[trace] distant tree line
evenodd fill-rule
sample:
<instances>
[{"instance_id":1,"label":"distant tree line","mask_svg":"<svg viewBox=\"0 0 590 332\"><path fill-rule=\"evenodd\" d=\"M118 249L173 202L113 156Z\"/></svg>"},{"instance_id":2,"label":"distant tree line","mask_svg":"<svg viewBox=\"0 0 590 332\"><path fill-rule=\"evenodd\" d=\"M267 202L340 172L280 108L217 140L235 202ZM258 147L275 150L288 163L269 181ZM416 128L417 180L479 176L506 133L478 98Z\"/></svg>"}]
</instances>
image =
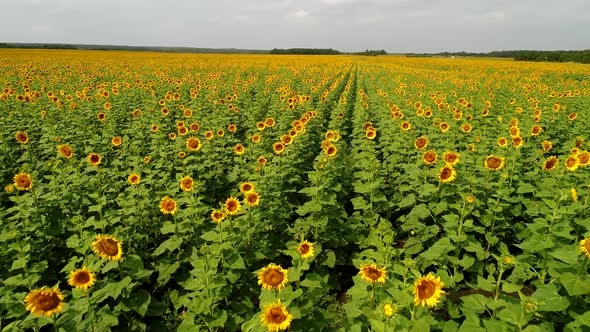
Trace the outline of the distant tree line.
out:
<instances>
[{"instance_id":1,"label":"distant tree line","mask_svg":"<svg viewBox=\"0 0 590 332\"><path fill-rule=\"evenodd\" d=\"M338 51L331 48L327 49L309 48L298 48L280 49L274 48L268 53L273 54L279 54L286 55L284 54L306 55L338 55L343 54Z\"/></svg>"},{"instance_id":2,"label":"distant tree line","mask_svg":"<svg viewBox=\"0 0 590 332\"><path fill-rule=\"evenodd\" d=\"M383 55L387 55L388 53L384 50L368 50L368 49L363 52L356 52L350 53L356 55L372 56Z\"/></svg>"},{"instance_id":3,"label":"distant tree line","mask_svg":"<svg viewBox=\"0 0 590 332\"><path fill-rule=\"evenodd\" d=\"M130 51L145 51L158 52L181 53L209 53L232 54L268 54L267 50L242 49L230 48L204 48L182 47L140 46L114 45L69 44L49 43L8 43L4 42L0 44L0 48L12 48L35 49L63 49L86 50L107 50Z\"/></svg>"},{"instance_id":4,"label":"distant tree line","mask_svg":"<svg viewBox=\"0 0 590 332\"><path fill-rule=\"evenodd\" d=\"M486 53L464 52L451 52L429 53L408 53L407 56L417 56L421 57L426 56L457 56L486 57L512 58L518 61L536 61L559 62L567 62L590 63L590 50L563 51L565 50L552 51L518 50L509 50L507 51L494 51Z\"/></svg>"}]
</instances>

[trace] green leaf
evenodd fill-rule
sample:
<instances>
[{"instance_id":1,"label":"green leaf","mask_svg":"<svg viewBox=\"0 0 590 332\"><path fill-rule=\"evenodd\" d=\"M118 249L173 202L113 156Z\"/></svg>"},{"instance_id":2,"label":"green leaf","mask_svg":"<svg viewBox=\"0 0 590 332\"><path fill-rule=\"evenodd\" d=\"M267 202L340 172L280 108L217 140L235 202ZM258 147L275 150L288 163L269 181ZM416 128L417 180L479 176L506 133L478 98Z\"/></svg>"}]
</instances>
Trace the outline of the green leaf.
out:
<instances>
[{"instance_id":1,"label":"green leaf","mask_svg":"<svg viewBox=\"0 0 590 332\"><path fill-rule=\"evenodd\" d=\"M532 294L531 298L537 305L536 311L561 311L565 310L569 306L569 302L567 298L563 297L558 294L559 288L554 284L547 284L540 287Z\"/></svg>"},{"instance_id":2,"label":"green leaf","mask_svg":"<svg viewBox=\"0 0 590 332\"><path fill-rule=\"evenodd\" d=\"M560 275L560 280L567 292L570 296L585 295L590 294L590 279L585 276L583 277L567 272L565 272Z\"/></svg>"},{"instance_id":3,"label":"green leaf","mask_svg":"<svg viewBox=\"0 0 590 332\"><path fill-rule=\"evenodd\" d=\"M416 196L412 193L411 193L402 200L398 205L399 208L401 209L414 205L416 202Z\"/></svg>"},{"instance_id":4,"label":"green leaf","mask_svg":"<svg viewBox=\"0 0 590 332\"><path fill-rule=\"evenodd\" d=\"M127 276L123 280L116 282L112 281L108 283L102 288L96 291L92 295L92 301L96 303L100 303L107 298L110 297L114 299L117 299L121 293L121 291L129 285L132 281L131 277Z\"/></svg>"},{"instance_id":5,"label":"green leaf","mask_svg":"<svg viewBox=\"0 0 590 332\"><path fill-rule=\"evenodd\" d=\"M153 253L154 256L158 256L165 252L165 251L169 251L171 252L179 248L183 241L183 239L177 235L173 235L172 237L162 243Z\"/></svg>"},{"instance_id":6,"label":"green leaf","mask_svg":"<svg viewBox=\"0 0 590 332\"><path fill-rule=\"evenodd\" d=\"M246 267L244 261L240 255L236 253L233 253L227 257L229 263L228 268L231 269L246 269Z\"/></svg>"},{"instance_id":7,"label":"green leaf","mask_svg":"<svg viewBox=\"0 0 590 332\"><path fill-rule=\"evenodd\" d=\"M433 261L448 253L450 251L454 249L454 247L451 243L450 238L446 237L439 240L430 247L427 251L423 252L420 256L428 260Z\"/></svg>"},{"instance_id":8,"label":"green leaf","mask_svg":"<svg viewBox=\"0 0 590 332\"><path fill-rule=\"evenodd\" d=\"M137 312L137 313L143 317L146 313L148 309L151 299L150 293L145 290L141 289L136 289L131 295L131 296L126 299L125 304L130 308Z\"/></svg>"},{"instance_id":9,"label":"green leaf","mask_svg":"<svg viewBox=\"0 0 590 332\"><path fill-rule=\"evenodd\" d=\"M331 268L333 268L336 262L336 257L335 253L331 250L324 250L326 257L322 263L322 265L325 265Z\"/></svg>"}]
</instances>

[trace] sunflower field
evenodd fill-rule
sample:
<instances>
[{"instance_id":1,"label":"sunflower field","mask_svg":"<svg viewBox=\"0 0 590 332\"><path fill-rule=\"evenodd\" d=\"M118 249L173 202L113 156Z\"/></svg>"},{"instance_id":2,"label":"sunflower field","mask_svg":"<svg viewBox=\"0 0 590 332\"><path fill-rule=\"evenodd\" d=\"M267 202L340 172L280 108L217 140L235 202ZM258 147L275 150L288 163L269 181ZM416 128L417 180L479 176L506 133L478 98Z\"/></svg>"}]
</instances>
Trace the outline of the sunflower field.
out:
<instances>
[{"instance_id":1,"label":"sunflower field","mask_svg":"<svg viewBox=\"0 0 590 332\"><path fill-rule=\"evenodd\" d=\"M531 63L493 59L330 56L208 55L92 51L0 50L0 238L0 331L335 331L590 331L590 151L590 65Z\"/></svg>"}]
</instances>

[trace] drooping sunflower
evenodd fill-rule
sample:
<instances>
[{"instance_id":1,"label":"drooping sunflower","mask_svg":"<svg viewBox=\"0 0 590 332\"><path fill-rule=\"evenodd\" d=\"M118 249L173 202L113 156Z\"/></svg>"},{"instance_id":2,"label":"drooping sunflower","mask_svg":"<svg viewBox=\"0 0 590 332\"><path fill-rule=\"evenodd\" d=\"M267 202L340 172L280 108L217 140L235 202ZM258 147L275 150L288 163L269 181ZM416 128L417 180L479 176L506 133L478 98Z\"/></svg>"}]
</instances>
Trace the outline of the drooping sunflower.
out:
<instances>
[{"instance_id":1,"label":"drooping sunflower","mask_svg":"<svg viewBox=\"0 0 590 332\"><path fill-rule=\"evenodd\" d=\"M431 272L427 275L420 278L415 282L413 291L414 293L414 304L422 306L427 306L431 308L435 306L439 303L441 296L446 293L441 289L444 287L444 283L440 281L440 277L435 277Z\"/></svg>"},{"instance_id":2,"label":"drooping sunflower","mask_svg":"<svg viewBox=\"0 0 590 332\"><path fill-rule=\"evenodd\" d=\"M120 136L116 136L111 139L111 141L112 145L116 147L120 146L122 143L122 138Z\"/></svg>"},{"instance_id":3,"label":"drooping sunflower","mask_svg":"<svg viewBox=\"0 0 590 332\"><path fill-rule=\"evenodd\" d=\"M23 132L18 132L15 134L15 138L18 143L23 144L27 144L29 140L29 138L27 134Z\"/></svg>"},{"instance_id":4,"label":"drooping sunflower","mask_svg":"<svg viewBox=\"0 0 590 332\"><path fill-rule=\"evenodd\" d=\"M73 156L73 151L71 147L67 145L63 144L57 147L58 154L67 159L71 159Z\"/></svg>"},{"instance_id":5,"label":"drooping sunflower","mask_svg":"<svg viewBox=\"0 0 590 332\"><path fill-rule=\"evenodd\" d=\"M31 190L33 185L31 175L27 173L23 172L19 172L21 173L16 174L13 178L14 187L20 191L29 191Z\"/></svg>"},{"instance_id":6,"label":"drooping sunflower","mask_svg":"<svg viewBox=\"0 0 590 332\"><path fill-rule=\"evenodd\" d=\"M447 164L442 168L440 169L439 174L439 181L443 183L449 183L455 180L456 176L456 171L452 165L451 164Z\"/></svg>"},{"instance_id":7,"label":"drooping sunflower","mask_svg":"<svg viewBox=\"0 0 590 332\"><path fill-rule=\"evenodd\" d=\"M286 306L282 305L280 299L276 303L272 303L263 307L263 311L260 317L262 324L266 326L269 331L273 332L277 332L280 330L285 330L289 328L292 320L293 320L293 316L287 311Z\"/></svg>"},{"instance_id":8,"label":"drooping sunflower","mask_svg":"<svg viewBox=\"0 0 590 332\"><path fill-rule=\"evenodd\" d=\"M100 155L96 153L90 153L87 157L87 159L88 163L92 166L97 166L101 163L102 159L101 155Z\"/></svg>"},{"instance_id":9,"label":"drooping sunflower","mask_svg":"<svg viewBox=\"0 0 590 332\"><path fill-rule=\"evenodd\" d=\"M240 156L244 155L245 151L245 149L243 145L241 144L236 144L233 150L236 155Z\"/></svg>"},{"instance_id":10,"label":"drooping sunflower","mask_svg":"<svg viewBox=\"0 0 590 332\"><path fill-rule=\"evenodd\" d=\"M244 202L249 206L258 206L260 202L260 196L257 192L253 191L251 191L247 193L246 192Z\"/></svg>"},{"instance_id":11,"label":"drooping sunflower","mask_svg":"<svg viewBox=\"0 0 590 332\"><path fill-rule=\"evenodd\" d=\"M225 215L223 211L219 210L213 210L210 215L212 220L216 223L219 224L225 217Z\"/></svg>"},{"instance_id":12,"label":"drooping sunflower","mask_svg":"<svg viewBox=\"0 0 590 332\"><path fill-rule=\"evenodd\" d=\"M159 206L160 206L160 210L164 215L168 214L173 215L177 210L177 203L173 199L166 195L161 200Z\"/></svg>"},{"instance_id":13,"label":"drooping sunflower","mask_svg":"<svg viewBox=\"0 0 590 332\"><path fill-rule=\"evenodd\" d=\"M419 150L424 149L428 144L428 138L424 136L420 136L422 137L417 138L414 143L415 148Z\"/></svg>"},{"instance_id":14,"label":"drooping sunflower","mask_svg":"<svg viewBox=\"0 0 590 332\"><path fill-rule=\"evenodd\" d=\"M234 197L229 197L224 204L224 210L226 214L230 215L234 215L240 212L241 204L239 200L238 200Z\"/></svg>"},{"instance_id":15,"label":"drooping sunflower","mask_svg":"<svg viewBox=\"0 0 590 332\"><path fill-rule=\"evenodd\" d=\"M579 248L580 252L584 254L590 259L590 236L580 241L580 246Z\"/></svg>"},{"instance_id":16,"label":"drooping sunflower","mask_svg":"<svg viewBox=\"0 0 590 332\"><path fill-rule=\"evenodd\" d=\"M273 144L273 150L275 154L279 155L284 152L285 148L284 144L280 142L277 142Z\"/></svg>"},{"instance_id":17,"label":"drooping sunflower","mask_svg":"<svg viewBox=\"0 0 590 332\"><path fill-rule=\"evenodd\" d=\"M128 176L128 180L129 184L133 186L139 184L141 179L139 174L135 173L132 173Z\"/></svg>"},{"instance_id":18,"label":"drooping sunflower","mask_svg":"<svg viewBox=\"0 0 590 332\"><path fill-rule=\"evenodd\" d=\"M490 155L486 157L484 164L485 167L490 170L497 171L503 168L505 164L505 158L503 157L499 157L492 155Z\"/></svg>"},{"instance_id":19,"label":"drooping sunflower","mask_svg":"<svg viewBox=\"0 0 590 332\"><path fill-rule=\"evenodd\" d=\"M361 264L360 270L358 274L362 279L371 284L380 283L385 283L387 276L387 272L385 267L380 268L375 264Z\"/></svg>"},{"instance_id":20,"label":"drooping sunflower","mask_svg":"<svg viewBox=\"0 0 590 332\"><path fill-rule=\"evenodd\" d=\"M43 288L31 290L25 297L24 301L26 309L36 316L41 316L50 317L60 312L63 308L64 304L63 299L63 295L57 287L52 289L45 287L41 287Z\"/></svg>"},{"instance_id":21,"label":"drooping sunflower","mask_svg":"<svg viewBox=\"0 0 590 332\"><path fill-rule=\"evenodd\" d=\"M77 289L87 289L93 285L96 280L95 275L86 267L82 268L71 272L68 280L68 284L73 287Z\"/></svg>"},{"instance_id":22,"label":"drooping sunflower","mask_svg":"<svg viewBox=\"0 0 590 332\"><path fill-rule=\"evenodd\" d=\"M566 169L569 171L573 171L577 170L580 164L578 159L577 156L573 155L570 155L566 160L564 164L565 164Z\"/></svg>"},{"instance_id":23,"label":"drooping sunflower","mask_svg":"<svg viewBox=\"0 0 590 332\"><path fill-rule=\"evenodd\" d=\"M248 181L243 183L240 186L240 191L244 194L245 194L254 190L255 188L254 184Z\"/></svg>"},{"instance_id":24,"label":"drooping sunflower","mask_svg":"<svg viewBox=\"0 0 590 332\"><path fill-rule=\"evenodd\" d=\"M314 244L306 240L302 241L297 248L297 250L301 256L302 259L306 259L314 256L315 252L314 251Z\"/></svg>"},{"instance_id":25,"label":"drooping sunflower","mask_svg":"<svg viewBox=\"0 0 590 332\"><path fill-rule=\"evenodd\" d=\"M460 155L461 154L450 151L446 151L443 155L443 159L445 163L452 165L456 165L460 160Z\"/></svg>"},{"instance_id":26,"label":"drooping sunflower","mask_svg":"<svg viewBox=\"0 0 590 332\"><path fill-rule=\"evenodd\" d=\"M423 153L422 159L425 165L432 165L436 163L437 159L437 155L434 151L430 150L427 151Z\"/></svg>"},{"instance_id":27,"label":"drooping sunflower","mask_svg":"<svg viewBox=\"0 0 590 332\"><path fill-rule=\"evenodd\" d=\"M183 191L188 192L193 190L193 187L194 183L193 178L189 176L184 176L186 177L181 178L179 182L180 189Z\"/></svg>"},{"instance_id":28,"label":"drooping sunflower","mask_svg":"<svg viewBox=\"0 0 590 332\"><path fill-rule=\"evenodd\" d=\"M199 151L202 147L202 145L199 139L199 138L191 136L186 140L185 145L188 150L194 152Z\"/></svg>"},{"instance_id":29,"label":"drooping sunflower","mask_svg":"<svg viewBox=\"0 0 590 332\"><path fill-rule=\"evenodd\" d=\"M113 236L105 235L97 235L95 240L92 244L93 252L102 258L109 260L116 261L120 261L123 253L122 248L122 243Z\"/></svg>"},{"instance_id":30,"label":"drooping sunflower","mask_svg":"<svg viewBox=\"0 0 590 332\"><path fill-rule=\"evenodd\" d=\"M269 290L273 290L275 289L279 291L287 285L288 281L288 276L287 278L288 271L284 269L279 265L273 264L275 263L271 263L263 268L258 274L258 284L262 286L263 289Z\"/></svg>"}]
</instances>

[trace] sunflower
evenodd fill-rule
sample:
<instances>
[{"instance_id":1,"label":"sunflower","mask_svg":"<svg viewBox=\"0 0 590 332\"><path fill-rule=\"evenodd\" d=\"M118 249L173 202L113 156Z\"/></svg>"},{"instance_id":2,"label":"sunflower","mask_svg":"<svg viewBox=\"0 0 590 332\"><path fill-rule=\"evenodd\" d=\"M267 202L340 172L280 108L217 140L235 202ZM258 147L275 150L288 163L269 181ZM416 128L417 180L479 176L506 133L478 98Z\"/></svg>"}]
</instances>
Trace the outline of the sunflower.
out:
<instances>
[{"instance_id":1,"label":"sunflower","mask_svg":"<svg viewBox=\"0 0 590 332\"><path fill-rule=\"evenodd\" d=\"M429 150L425 152L424 153L422 157L423 162L427 165L432 165L436 163L437 159L437 155L434 151L430 150Z\"/></svg>"},{"instance_id":2,"label":"sunflower","mask_svg":"<svg viewBox=\"0 0 590 332\"><path fill-rule=\"evenodd\" d=\"M188 176L184 176L186 177L181 178L179 182L179 187L180 185L181 190L186 191L184 192L192 191L194 182L192 177Z\"/></svg>"},{"instance_id":3,"label":"sunflower","mask_svg":"<svg viewBox=\"0 0 590 332\"><path fill-rule=\"evenodd\" d=\"M385 283L387 276L387 272L385 267L380 268L375 264L362 264L359 271L358 275L360 275L362 279L372 284L377 283Z\"/></svg>"},{"instance_id":4,"label":"sunflower","mask_svg":"<svg viewBox=\"0 0 590 332\"><path fill-rule=\"evenodd\" d=\"M229 124L228 127L227 126L229 132L234 133L236 132L237 128L238 127L234 124Z\"/></svg>"},{"instance_id":5,"label":"sunflower","mask_svg":"<svg viewBox=\"0 0 590 332\"><path fill-rule=\"evenodd\" d=\"M245 151L245 149L243 145L241 144L236 144L233 150L236 155L240 156L244 155Z\"/></svg>"},{"instance_id":6,"label":"sunflower","mask_svg":"<svg viewBox=\"0 0 590 332\"><path fill-rule=\"evenodd\" d=\"M578 201L578 195L577 191L573 186L570 190L570 193L573 201L576 202Z\"/></svg>"},{"instance_id":7,"label":"sunflower","mask_svg":"<svg viewBox=\"0 0 590 332\"><path fill-rule=\"evenodd\" d=\"M221 129L217 131L217 135L220 137L224 137L225 131L222 129Z\"/></svg>"},{"instance_id":8,"label":"sunflower","mask_svg":"<svg viewBox=\"0 0 590 332\"><path fill-rule=\"evenodd\" d=\"M200 127L200 124L198 123L191 123L189 127L190 127L191 131L199 131Z\"/></svg>"},{"instance_id":9,"label":"sunflower","mask_svg":"<svg viewBox=\"0 0 590 332\"><path fill-rule=\"evenodd\" d=\"M260 156L257 160L257 163L263 166L265 166L266 165L268 161L267 160L264 156Z\"/></svg>"},{"instance_id":10,"label":"sunflower","mask_svg":"<svg viewBox=\"0 0 590 332\"><path fill-rule=\"evenodd\" d=\"M167 214L174 215L174 214L177 210L177 203L173 199L166 195L161 200L159 206L160 206L160 210L163 214Z\"/></svg>"},{"instance_id":11,"label":"sunflower","mask_svg":"<svg viewBox=\"0 0 590 332\"><path fill-rule=\"evenodd\" d=\"M337 149L334 145L331 144L325 148L325 152L328 157L334 157L337 153L338 150Z\"/></svg>"},{"instance_id":12,"label":"sunflower","mask_svg":"<svg viewBox=\"0 0 590 332\"><path fill-rule=\"evenodd\" d=\"M446 132L450 129L450 125L446 122L441 122L439 125L440 130L444 133L445 132Z\"/></svg>"},{"instance_id":13,"label":"sunflower","mask_svg":"<svg viewBox=\"0 0 590 332\"><path fill-rule=\"evenodd\" d=\"M498 146L502 147L506 147L508 143L508 141L506 137L501 137L499 138L498 138L497 142Z\"/></svg>"},{"instance_id":14,"label":"sunflower","mask_svg":"<svg viewBox=\"0 0 590 332\"><path fill-rule=\"evenodd\" d=\"M145 156L143 162L144 164L148 164L151 160L151 157L149 156Z\"/></svg>"},{"instance_id":15,"label":"sunflower","mask_svg":"<svg viewBox=\"0 0 590 332\"><path fill-rule=\"evenodd\" d=\"M4 187L5 191L5 192L10 194L10 193L14 192L14 186L12 185L8 185Z\"/></svg>"},{"instance_id":16,"label":"sunflower","mask_svg":"<svg viewBox=\"0 0 590 332\"><path fill-rule=\"evenodd\" d=\"M377 132L374 128L370 127L372 128L367 129L365 134L366 138L371 139L375 139Z\"/></svg>"},{"instance_id":17,"label":"sunflower","mask_svg":"<svg viewBox=\"0 0 590 332\"><path fill-rule=\"evenodd\" d=\"M411 129L411 123L407 121L405 121L401 123L401 126L400 124L402 130L407 131Z\"/></svg>"},{"instance_id":18,"label":"sunflower","mask_svg":"<svg viewBox=\"0 0 590 332\"><path fill-rule=\"evenodd\" d=\"M288 145L292 144L293 140L293 139L290 135L286 134L285 135L281 135L280 139L283 144Z\"/></svg>"},{"instance_id":19,"label":"sunflower","mask_svg":"<svg viewBox=\"0 0 590 332\"><path fill-rule=\"evenodd\" d=\"M288 279L287 275L288 271L284 269L280 266L273 263L271 263L263 268L258 274L258 284L262 286L262 288L267 290L271 290L275 289L279 291L287 285Z\"/></svg>"},{"instance_id":20,"label":"sunflower","mask_svg":"<svg viewBox=\"0 0 590 332\"><path fill-rule=\"evenodd\" d=\"M186 140L185 145L188 150L191 151L195 152L200 150L202 147L202 145L199 139L199 138L191 136Z\"/></svg>"},{"instance_id":21,"label":"sunflower","mask_svg":"<svg viewBox=\"0 0 590 332\"><path fill-rule=\"evenodd\" d=\"M551 150L553 146L552 142L546 140L542 142L542 148L543 152L547 152Z\"/></svg>"},{"instance_id":22,"label":"sunflower","mask_svg":"<svg viewBox=\"0 0 590 332\"><path fill-rule=\"evenodd\" d=\"M509 133L511 137L515 137L520 136L520 129L517 127L512 127L509 129Z\"/></svg>"},{"instance_id":23,"label":"sunflower","mask_svg":"<svg viewBox=\"0 0 590 332\"><path fill-rule=\"evenodd\" d=\"M135 185L139 184L140 180L140 175L135 173L133 173L128 176L128 181L130 185Z\"/></svg>"},{"instance_id":24,"label":"sunflower","mask_svg":"<svg viewBox=\"0 0 590 332\"><path fill-rule=\"evenodd\" d=\"M568 116L568 120L572 121L576 119L577 117L577 113L574 112L574 113L569 114Z\"/></svg>"},{"instance_id":25,"label":"sunflower","mask_svg":"<svg viewBox=\"0 0 590 332\"><path fill-rule=\"evenodd\" d=\"M112 145L116 147L120 146L122 143L122 138L120 136L116 136L111 139L111 141Z\"/></svg>"},{"instance_id":26,"label":"sunflower","mask_svg":"<svg viewBox=\"0 0 590 332\"><path fill-rule=\"evenodd\" d=\"M306 259L314 256L315 252L314 251L314 244L306 240L305 240L297 246L297 250L301 256L302 259Z\"/></svg>"},{"instance_id":27,"label":"sunflower","mask_svg":"<svg viewBox=\"0 0 590 332\"><path fill-rule=\"evenodd\" d=\"M27 310L36 316L41 316L50 317L62 310L64 305L63 299L63 295L57 287L52 289L45 287L41 287L43 288L31 290L25 297L24 302Z\"/></svg>"},{"instance_id":28,"label":"sunflower","mask_svg":"<svg viewBox=\"0 0 590 332\"><path fill-rule=\"evenodd\" d=\"M258 130L261 131L265 129L266 127L264 122L258 122L256 125Z\"/></svg>"},{"instance_id":29,"label":"sunflower","mask_svg":"<svg viewBox=\"0 0 590 332\"><path fill-rule=\"evenodd\" d=\"M214 136L214 133L211 131L206 131L205 134L204 133L206 139L208 140L212 140Z\"/></svg>"},{"instance_id":30,"label":"sunflower","mask_svg":"<svg viewBox=\"0 0 590 332\"><path fill-rule=\"evenodd\" d=\"M285 330L289 328L292 320L293 320L293 316L287 311L286 306L282 305L280 299L275 303L270 304L263 307L263 311L260 317L261 321L268 329L268 331L274 332L278 332L280 330Z\"/></svg>"},{"instance_id":31,"label":"sunflower","mask_svg":"<svg viewBox=\"0 0 590 332\"><path fill-rule=\"evenodd\" d=\"M590 236L580 241L580 246L579 248L580 252L584 254L590 259Z\"/></svg>"},{"instance_id":32,"label":"sunflower","mask_svg":"<svg viewBox=\"0 0 590 332\"><path fill-rule=\"evenodd\" d=\"M22 144L27 144L29 140L29 138L27 134L23 132L17 132L15 136L17 142L18 142Z\"/></svg>"},{"instance_id":33,"label":"sunflower","mask_svg":"<svg viewBox=\"0 0 590 332\"><path fill-rule=\"evenodd\" d=\"M123 253L122 249L122 245L120 241L113 237L108 235L97 235L95 241L91 244L94 253L105 259L115 261L120 261Z\"/></svg>"},{"instance_id":34,"label":"sunflower","mask_svg":"<svg viewBox=\"0 0 590 332\"><path fill-rule=\"evenodd\" d=\"M273 144L273 150L275 154L279 155L284 152L285 148L284 144L280 142L277 142Z\"/></svg>"},{"instance_id":35,"label":"sunflower","mask_svg":"<svg viewBox=\"0 0 590 332\"><path fill-rule=\"evenodd\" d=\"M383 306L382 311L383 311L383 315L388 319L396 315L397 313L397 306L393 304L389 303L385 303Z\"/></svg>"},{"instance_id":36,"label":"sunflower","mask_svg":"<svg viewBox=\"0 0 590 332\"><path fill-rule=\"evenodd\" d=\"M103 112L99 112L97 115L97 119L102 122L104 122L106 119L106 114Z\"/></svg>"},{"instance_id":37,"label":"sunflower","mask_svg":"<svg viewBox=\"0 0 590 332\"><path fill-rule=\"evenodd\" d=\"M424 148L428 145L428 138L424 136L421 136L415 140L414 145L416 149L420 150Z\"/></svg>"},{"instance_id":38,"label":"sunflower","mask_svg":"<svg viewBox=\"0 0 590 332\"><path fill-rule=\"evenodd\" d=\"M178 154L178 156L181 160L182 159L186 157L186 152L182 151L181 150Z\"/></svg>"},{"instance_id":39,"label":"sunflower","mask_svg":"<svg viewBox=\"0 0 590 332\"><path fill-rule=\"evenodd\" d=\"M543 130L542 127L538 126L539 125L534 125L531 129L531 136L538 136L542 131Z\"/></svg>"},{"instance_id":40,"label":"sunflower","mask_svg":"<svg viewBox=\"0 0 590 332\"><path fill-rule=\"evenodd\" d=\"M590 163L590 152L586 151L581 151L577 156L577 158L579 162L579 166L581 167L585 167L589 165Z\"/></svg>"},{"instance_id":41,"label":"sunflower","mask_svg":"<svg viewBox=\"0 0 590 332\"><path fill-rule=\"evenodd\" d=\"M249 206L258 206L260 201L260 196L257 192L251 191L247 193L246 192L244 202Z\"/></svg>"},{"instance_id":42,"label":"sunflower","mask_svg":"<svg viewBox=\"0 0 590 332\"><path fill-rule=\"evenodd\" d=\"M85 267L71 272L68 280L68 284L73 287L77 289L87 289L93 285L96 281L94 273L93 273Z\"/></svg>"},{"instance_id":43,"label":"sunflower","mask_svg":"<svg viewBox=\"0 0 590 332\"><path fill-rule=\"evenodd\" d=\"M274 118L266 118L264 122L265 127L274 127L276 122L275 122Z\"/></svg>"},{"instance_id":44,"label":"sunflower","mask_svg":"<svg viewBox=\"0 0 590 332\"><path fill-rule=\"evenodd\" d=\"M471 132L472 128L471 124L467 123L465 123L461 126L461 130L465 133L467 133Z\"/></svg>"},{"instance_id":45,"label":"sunflower","mask_svg":"<svg viewBox=\"0 0 590 332\"><path fill-rule=\"evenodd\" d=\"M565 164L566 169L570 171L576 171L580 164L578 158L574 155L572 154L566 159Z\"/></svg>"},{"instance_id":46,"label":"sunflower","mask_svg":"<svg viewBox=\"0 0 590 332\"><path fill-rule=\"evenodd\" d=\"M521 137L519 136L517 136L512 138L512 143L514 148L519 148L523 146L523 141Z\"/></svg>"},{"instance_id":47,"label":"sunflower","mask_svg":"<svg viewBox=\"0 0 590 332\"><path fill-rule=\"evenodd\" d=\"M487 169L496 171L499 170L503 168L505 164L505 158L503 157L499 157L492 155L488 155L485 160L484 165Z\"/></svg>"},{"instance_id":48,"label":"sunflower","mask_svg":"<svg viewBox=\"0 0 590 332\"><path fill-rule=\"evenodd\" d=\"M63 144L65 145L59 145L57 148L58 154L67 159L71 159L73 155L73 151L71 147L67 145Z\"/></svg>"},{"instance_id":49,"label":"sunflower","mask_svg":"<svg viewBox=\"0 0 590 332\"><path fill-rule=\"evenodd\" d=\"M240 185L240 191L244 194L254 191L255 187L251 182L245 182Z\"/></svg>"},{"instance_id":50,"label":"sunflower","mask_svg":"<svg viewBox=\"0 0 590 332\"><path fill-rule=\"evenodd\" d=\"M183 136L187 134L189 130L188 128L183 126L183 127L178 128L177 131L179 135Z\"/></svg>"},{"instance_id":51,"label":"sunflower","mask_svg":"<svg viewBox=\"0 0 590 332\"><path fill-rule=\"evenodd\" d=\"M151 125L151 129L153 132L157 132L159 130L159 126L155 124L153 124Z\"/></svg>"},{"instance_id":52,"label":"sunflower","mask_svg":"<svg viewBox=\"0 0 590 332\"><path fill-rule=\"evenodd\" d=\"M441 296L446 293L442 289L444 284L439 277L435 277L431 272L427 275L420 278L415 282L413 291L414 293L414 301L415 305L425 306L432 307L436 306L440 300Z\"/></svg>"},{"instance_id":53,"label":"sunflower","mask_svg":"<svg viewBox=\"0 0 590 332\"><path fill-rule=\"evenodd\" d=\"M91 166L96 166L100 164L102 159L102 158L99 154L95 153L91 153L87 156L87 160L88 162Z\"/></svg>"},{"instance_id":54,"label":"sunflower","mask_svg":"<svg viewBox=\"0 0 590 332\"><path fill-rule=\"evenodd\" d=\"M213 210L210 215L212 220L216 223L219 224L225 217L225 215L223 211L217 210Z\"/></svg>"},{"instance_id":55,"label":"sunflower","mask_svg":"<svg viewBox=\"0 0 590 332\"><path fill-rule=\"evenodd\" d=\"M224 211L229 215L234 215L238 213L239 213L241 206L240 201L238 200L234 197L229 197L224 204Z\"/></svg>"},{"instance_id":56,"label":"sunflower","mask_svg":"<svg viewBox=\"0 0 590 332\"><path fill-rule=\"evenodd\" d=\"M262 138L261 135L257 134L255 134L251 136L251 141L256 144L260 142Z\"/></svg>"},{"instance_id":57,"label":"sunflower","mask_svg":"<svg viewBox=\"0 0 590 332\"><path fill-rule=\"evenodd\" d=\"M554 170L559 162L556 156L551 156L545 160L543 166L543 170L545 171L549 171Z\"/></svg>"},{"instance_id":58,"label":"sunflower","mask_svg":"<svg viewBox=\"0 0 590 332\"><path fill-rule=\"evenodd\" d=\"M450 151L446 151L443 155L443 158L444 162L450 165L456 165L460 160L460 155L459 153L455 153Z\"/></svg>"},{"instance_id":59,"label":"sunflower","mask_svg":"<svg viewBox=\"0 0 590 332\"><path fill-rule=\"evenodd\" d=\"M446 164L439 172L439 181L443 183L449 183L455 180L456 176L456 171L452 165L450 164Z\"/></svg>"},{"instance_id":60,"label":"sunflower","mask_svg":"<svg viewBox=\"0 0 590 332\"><path fill-rule=\"evenodd\" d=\"M23 172L16 174L13 178L14 187L19 190L22 191L31 190L33 185L32 183L32 179L30 175L30 174Z\"/></svg>"}]
</instances>

